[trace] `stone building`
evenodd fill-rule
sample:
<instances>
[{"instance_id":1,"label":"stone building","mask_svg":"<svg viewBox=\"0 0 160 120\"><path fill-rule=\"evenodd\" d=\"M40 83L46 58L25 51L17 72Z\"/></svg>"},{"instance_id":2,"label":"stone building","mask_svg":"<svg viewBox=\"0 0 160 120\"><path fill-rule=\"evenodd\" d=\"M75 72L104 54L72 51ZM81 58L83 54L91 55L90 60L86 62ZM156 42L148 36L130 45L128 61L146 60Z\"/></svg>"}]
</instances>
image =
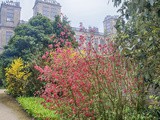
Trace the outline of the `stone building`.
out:
<instances>
[{"instance_id":1,"label":"stone building","mask_svg":"<svg viewBox=\"0 0 160 120\"><path fill-rule=\"evenodd\" d=\"M73 27L71 28L73 29L75 33L75 37L77 41L77 42L81 43L80 38L80 36L84 36L85 40L84 44L83 42L83 47L87 47L86 46L89 41L91 41L92 45L95 49L98 49L98 45L101 44L106 44L107 42L105 38L104 40L104 34L100 32L99 32L98 28L94 27L89 27L87 28L83 27L83 23L80 23L80 27L79 28Z\"/></svg>"},{"instance_id":2,"label":"stone building","mask_svg":"<svg viewBox=\"0 0 160 120\"><path fill-rule=\"evenodd\" d=\"M5 2L2 2L0 8L0 54L2 51L4 46L7 45L7 44L9 40L13 35L14 33L14 28L19 24L20 18L20 14L21 10L20 3L18 2L9 1Z\"/></svg>"},{"instance_id":3,"label":"stone building","mask_svg":"<svg viewBox=\"0 0 160 120\"><path fill-rule=\"evenodd\" d=\"M14 32L14 28L19 24L24 24L28 22L21 20L20 19L20 13L21 11L20 2L14 2L11 0L6 1L8 2L2 2L0 8L0 54L3 50L3 47L8 44L9 39L13 36ZM103 20L104 28L104 34L99 32L97 27L90 27L87 29L83 28L83 25L81 24L80 28L75 28L73 27L74 32L75 30L75 36L77 41L79 42L79 39L80 35L84 35L86 38L86 43L91 40L91 36L94 36L94 46L95 48L99 47L96 45L100 44L104 44L108 41L104 40L111 35L116 33L116 28L115 30L114 26L116 23L116 19L119 17L117 16L106 16L104 22ZM55 16L56 15L60 15L61 13L61 5L55 0L35 0L35 3L33 7L33 16L35 16L39 13L47 17L52 20L54 20Z\"/></svg>"},{"instance_id":4,"label":"stone building","mask_svg":"<svg viewBox=\"0 0 160 120\"><path fill-rule=\"evenodd\" d=\"M45 16L52 20L54 20L55 15L60 15L61 11L61 7L59 3L58 3L54 0L36 0L35 3L34 7L33 8L33 16L35 16L39 13L40 13ZM99 38L103 38L103 33L101 33L97 30L99 29L95 27L93 28L89 27L88 29L84 30L80 29L82 28L77 28L73 27L72 28L75 32L75 36L77 41L79 41L80 34L81 35L85 35L85 36L87 39L88 42L90 39L91 34L94 34L95 38L95 43L96 41L98 45L100 41L100 40L97 39Z\"/></svg>"},{"instance_id":5,"label":"stone building","mask_svg":"<svg viewBox=\"0 0 160 120\"><path fill-rule=\"evenodd\" d=\"M0 12L0 54L3 50L3 47L7 44L10 39L14 34L14 28L19 24L25 24L26 22L27 21L20 20L20 16L21 12L20 2L14 2L11 0L7 0L9 1L3 2L1 3ZM40 13L45 16L52 20L54 20L55 15L60 15L61 13L61 8L60 4L55 1L57 0L35 0L35 3L33 9L33 16L35 16L39 13Z\"/></svg>"},{"instance_id":6,"label":"stone building","mask_svg":"<svg viewBox=\"0 0 160 120\"><path fill-rule=\"evenodd\" d=\"M115 34L116 34L116 28L114 27L116 24L116 22L119 16L115 15L116 16L107 15L104 20L103 22L104 30L104 35L107 36L111 36Z\"/></svg>"},{"instance_id":7,"label":"stone building","mask_svg":"<svg viewBox=\"0 0 160 120\"><path fill-rule=\"evenodd\" d=\"M54 20L54 19L56 15L60 15L61 13L61 8L60 4L55 1L57 0L36 0L33 8L33 16L35 16L39 13L40 13L45 16L52 20Z\"/></svg>"}]
</instances>

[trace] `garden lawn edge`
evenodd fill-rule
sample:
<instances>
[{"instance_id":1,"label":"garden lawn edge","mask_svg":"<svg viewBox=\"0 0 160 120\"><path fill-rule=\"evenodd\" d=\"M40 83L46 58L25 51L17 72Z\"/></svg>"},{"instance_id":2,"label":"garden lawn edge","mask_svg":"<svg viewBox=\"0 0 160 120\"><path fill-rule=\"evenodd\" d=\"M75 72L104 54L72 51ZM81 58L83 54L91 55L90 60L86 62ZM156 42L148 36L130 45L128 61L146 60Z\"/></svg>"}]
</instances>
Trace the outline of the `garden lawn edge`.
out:
<instances>
[{"instance_id":1,"label":"garden lawn edge","mask_svg":"<svg viewBox=\"0 0 160 120\"><path fill-rule=\"evenodd\" d=\"M58 120L61 118L57 117L59 116L55 114L55 112L45 108L41 103L44 101L42 98L36 97L18 97L17 100L18 102L22 107L29 115L33 117L37 120L46 120L44 119L51 120Z\"/></svg>"}]
</instances>

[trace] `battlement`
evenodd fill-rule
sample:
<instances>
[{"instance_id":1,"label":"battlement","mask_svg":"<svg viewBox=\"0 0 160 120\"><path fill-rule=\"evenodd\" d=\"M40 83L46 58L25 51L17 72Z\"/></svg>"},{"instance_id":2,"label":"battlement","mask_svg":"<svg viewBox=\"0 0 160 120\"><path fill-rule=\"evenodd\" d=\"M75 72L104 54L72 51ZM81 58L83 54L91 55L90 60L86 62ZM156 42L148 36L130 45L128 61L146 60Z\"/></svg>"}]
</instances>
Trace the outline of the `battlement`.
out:
<instances>
[{"instance_id":1,"label":"battlement","mask_svg":"<svg viewBox=\"0 0 160 120\"><path fill-rule=\"evenodd\" d=\"M72 27L72 30L76 32L90 33L94 33L95 35L99 35L103 36L104 34L100 32L99 32L98 28L94 27L89 27L88 29L84 28Z\"/></svg>"},{"instance_id":2,"label":"battlement","mask_svg":"<svg viewBox=\"0 0 160 120\"><path fill-rule=\"evenodd\" d=\"M14 2L11 0L10 1L6 1L5 3L4 0L1 4L1 6L4 6L2 5L7 6L20 7L20 2Z\"/></svg>"},{"instance_id":3,"label":"battlement","mask_svg":"<svg viewBox=\"0 0 160 120\"><path fill-rule=\"evenodd\" d=\"M60 4L55 0L36 0L35 3L40 2L45 3L52 4L60 6Z\"/></svg>"},{"instance_id":4,"label":"battlement","mask_svg":"<svg viewBox=\"0 0 160 120\"><path fill-rule=\"evenodd\" d=\"M112 15L107 15L104 20L104 21L112 19L118 19L119 16L118 15L110 16Z\"/></svg>"}]
</instances>

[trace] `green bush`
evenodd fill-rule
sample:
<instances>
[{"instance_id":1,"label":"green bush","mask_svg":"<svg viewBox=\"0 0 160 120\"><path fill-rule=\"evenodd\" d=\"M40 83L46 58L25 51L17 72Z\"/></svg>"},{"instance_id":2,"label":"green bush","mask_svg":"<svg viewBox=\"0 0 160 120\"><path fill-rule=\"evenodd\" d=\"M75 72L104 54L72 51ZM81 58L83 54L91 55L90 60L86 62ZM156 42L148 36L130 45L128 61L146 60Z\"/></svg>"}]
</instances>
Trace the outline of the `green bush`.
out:
<instances>
[{"instance_id":1,"label":"green bush","mask_svg":"<svg viewBox=\"0 0 160 120\"><path fill-rule=\"evenodd\" d=\"M25 88L26 92L26 96L27 96L31 97L37 95L35 96L40 95L36 93L40 90L41 90L41 87L42 89L45 83L38 80L37 79L38 75L37 71L34 70L33 65L34 64L30 63L29 70L32 74L31 75L29 81L28 79L28 84L26 86L26 90Z\"/></svg>"},{"instance_id":2,"label":"green bush","mask_svg":"<svg viewBox=\"0 0 160 120\"><path fill-rule=\"evenodd\" d=\"M4 86L3 85L3 81L2 72L2 61L0 59L0 87Z\"/></svg>"},{"instance_id":3,"label":"green bush","mask_svg":"<svg viewBox=\"0 0 160 120\"><path fill-rule=\"evenodd\" d=\"M56 115L55 115L54 111L52 111L43 107L44 106L40 104L44 101L42 98L34 97L27 97L29 98L25 97L20 97L16 99L18 100L18 101L23 108L25 111L26 109L26 112L37 120L59 120L60 118Z\"/></svg>"},{"instance_id":4,"label":"green bush","mask_svg":"<svg viewBox=\"0 0 160 120\"><path fill-rule=\"evenodd\" d=\"M3 85L3 83L1 79L0 80L0 87L4 86Z\"/></svg>"}]
</instances>

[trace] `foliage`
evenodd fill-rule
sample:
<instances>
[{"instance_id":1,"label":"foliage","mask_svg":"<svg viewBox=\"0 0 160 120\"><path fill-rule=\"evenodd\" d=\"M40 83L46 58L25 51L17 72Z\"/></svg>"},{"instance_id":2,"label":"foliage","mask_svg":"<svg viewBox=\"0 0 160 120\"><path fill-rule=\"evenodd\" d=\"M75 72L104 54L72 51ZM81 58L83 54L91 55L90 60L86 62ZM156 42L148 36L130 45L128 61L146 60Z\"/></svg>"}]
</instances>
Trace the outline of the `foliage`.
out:
<instances>
[{"instance_id":1,"label":"foliage","mask_svg":"<svg viewBox=\"0 0 160 120\"><path fill-rule=\"evenodd\" d=\"M70 42L73 47L77 47L78 45L74 36L74 34L75 34L70 25L68 19L67 21L67 17L63 16L61 20L60 16L56 16L55 19L55 21L53 23L53 29L54 27L53 32L54 33L51 37L51 38L54 42L54 47L53 45L54 49L58 44L61 48L62 47L67 43Z\"/></svg>"},{"instance_id":2,"label":"foliage","mask_svg":"<svg viewBox=\"0 0 160 120\"><path fill-rule=\"evenodd\" d=\"M148 112L153 115L156 116L157 116L157 119L160 115L160 107L159 106L160 96L154 95L150 95L149 98L150 96L150 100L151 100L148 108L149 108Z\"/></svg>"},{"instance_id":3,"label":"foliage","mask_svg":"<svg viewBox=\"0 0 160 120\"><path fill-rule=\"evenodd\" d=\"M115 40L118 49L121 50L121 54L130 59L136 63L140 65L140 70L139 74L143 75L143 76L147 90L143 92L147 93L146 99L147 97L147 100L149 95L154 96L154 95L159 96L159 91L160 91L159 87L160 83L160 53L159 55L160 47L160 1L158 0L130 0L126 1L116 0L111 0L115 2L115 5L119 5L122 7L118 10L121 14L118 21L116 26L117 30L117 35L116 42ZM157 115L160 114L158 109L153 109L153 111L157 112ZM152 96L151 98L150 96L149 101L155 101ZM151 109L151 107L153 103L151 102L149 106ZM157 106L157 104L156 104L152 106ZM119 2L123 4L121 4L117 3ZM158 102L160 102L159 99Z\"/></svg>"},{"instance_id":4,"label":"foliage","mask_svg":"<svg viewBox=\"0 0 160 120\"><path fill-rule=\"evenodd\" d=\"M121 49L122 53L123 54L128 57L133 59L135 62L139 63L142 69L142 73L144 76L146 82L150 82L150 83L154 82L159 85L159 78L160 76L159 69L160 53L159 55L160 45L159 43L160 39L159 33L160 31L160 26L159 22L160 18L159 16L160 4L157 0L154 1L154 4L150 4L151 1L146 1L142 0L141 3L144 3L142 4L136 4L140 2L137 0L133 0L135 1L128 1L123 3L121 9L118 10L122 13L121 14L120 19L117 25L118 34L116 43L119 48ZM123 17L124 19L125 16L128 20L125 24Z\"/></svg>"},{"instance_id":5,"label":"foliage","mask_svg":"<svg viewBox=\"0 0 160 120\"><path fill-rule=\"evenodd\" d=\"M145 113L141 115L144 103L143 90L143 81L141 77L137 77L137 73L138 67L130 62L126 60L117 53L114 53L113 43L108 44L100 45L96 50L91 40L87 45L87 49L82 50L83 54L79 50L75 50L67 48L57 48L55 52L50 51L41 58L44 60L45 66L37 65L36 64L35 69L39 71L39 75L38 79L47 83L42 91L41 97L45 99L43 105L47 107L52 110L56 110L56 113L60 114L62 119L104 119L108 118L110 120L116 119L118 120L131 118L136 119L149 119L154 117L146 115ZM82 45L86 37L81 36ZM49 106L45 104L46 102Z\"/></svg>"},{"instance_id":6,"label":"foliage","mask_svg":"<svg viewBox=\"0 0 160 120\"><path fill-rule=\"evenodd\" d=\"M25 111L26 109L26 112L37 120L58 120L58 116L54 114L56 113L54 112L49 110L43 107L41 104L44 100L42 98L30 97L20 97L16 99L18 100L18 101L23 108Z\"/></svg>"},{"instance_id":7,"label":"foliage","mask_svg":"<svg viewBox=\"0 0 160 120\"><path fill-rule=\"evenodd\" d=\"M145 6L148 10L151 4L152 5L153 5L159 1L157 0L112 0L112 2L114 2L114 6L117 6L115 7L120 6L123 4L130 3L130 7L132 8L128 11L132 12L131 9L132 9L134 13L138 8L140 12L141 11L144 9L144 3L145 5L147 1L148 5L149 6ZM111 1L111 0L108 0L108 2Z\"/></svg>"},{"instance_id":8,"label":"foliage","mask_svg":"<svg viewBox=\"0 0 160 120\"><path fill-rule=\"evenodd\" d=\"M54 29L52 26L52 22L48 19L40 14L36 15L38 16L32 18L31 20L30 18L29 24L34 27L36 28L34 29L41 30L44 34L49 35L47 34L52 34L53 33L53 29Z\"/></svg>"},{"instance_id":9,"label":"foliage","mask_svg":"<svg viewBox=\"0 0 160 120\"><path fill-rule=\"evenodd\" d=\"M31 75L27 85L26 84L26 89L27 93L26 91L26 96L31 96L29 97L33 96L37 96L38 94L35 93L44 87L43 86L45 85L45 82L42 82L37 79L38 75L38 73L34 68L34 63L31 63L29 67L29 71L31 72ZM37 60L36 62L38 63L40 61ZM43 65L40 63L39 63L39 64Z\"/></svg>"},{"instance_id":10,"label":"foliage","mask_svg":"<svg viewBox=\"0 0 160 120\"><path fill-rule=\"evenodd\" d=\"M16 27L14 36L12 37L7 46L6 45L3 52L0 56L0 60L3 64L0 67L0 68L2 71L2 75L0 79L6 80L5 79L5 73L4 68L8 67L12 62L15 58L21 57L24 61L31 62L35 57L40 55L43 54L43 51L48 48L48 44L51 42L49 36L53 30L52 24L50 20L47 18L41 15L34 16L36 17L31 18L27 24L22 24ZM36 25L35 23L36 21Z\"/></svg>"},{"instance_id":11,"label":"foliage","mask_svg":"<svg viewBox=\"0 0 160 120\"><path fill-rule=\"evenodd\" d=\"M16 97L17 96L25 95L26 93L26 88L25 88L28 82L28 80L31 74L32 73L28 72L27 67L28 69L28 65L25 65L22 59L20 58L13 60L12 65L11 63L10 67L7 67L6 70L6 84L8 92L12 95Z\"/></svg>"},{"instance_id":12,"label":"foliage","mask_svg":"<svg viewBox=\"0 0 160 120\"><path fill-rule=\"evenodd\" d=\"M3 79L2 74L2 67L0 67L0 87L4 86L3 85L3 82L2 77ZM1 60L0 62L0 66L2 66Z\"/></svg>"},{"instance_id":13,"label":"foliage","mask_svg":"<svg viewBox=\"0 0 160 120\"><path fill-rule=\"evenodd\" d=\"M68 21L64 16L61 20L58 16L56 17L54 22L50 21L49 19L45 17L40 14L38 14L38 15L30 19L28 23L20 25L15 28L15 34L11 39L8 44L5 48L4 52L0 55L0 60L2 64L2 66L0 66L0 70L2 71L2 76L0 76L0 80L1 79L5 80L5 73L4 68L8 67L12 62L15 58L21 57L24 61L30 63L30 67L29 68L30 72L32 72L32 76L27 85L28 90L27 94L29 95L33 95L36 90L41 88L40 87L44 85L35 79L37 79L37 73L33 68L34 61L40 62L39 57L44 54L48 47L53 49L55 48L54 44L57 42L60 42L62 36L66 42L67 44L67 41L74 41L74 32L72 31ZM64 34L59 35L58 30L61 34L63 32ZM60 25L62 27L57 27L56 25ZM53 36L57 36L55 37L53 39ZM72 42L75 43L77 42Z\"/></svg>"},{"instance_id":14,"label":"foliage","mask_svg":"<svg viewBox=\"0 0 160 120\"><path fill-rule=\"evenodd\" d=\"M31 19L30 20L27 24L23 24L15 28L15 33L14 37L12 37L7 46L6 46L4 51L2 55L6 58L12 58L16 56L17 57L21 57L24 59L22 60L28 61L30 60L33 54L42 54L43 52L48 46L51 42L49 38L49 36L52 32L53 30L51 21L47 18L41 15L37 15Z\"/></svg>"},{"instance_id":15,"label":"foliage","mask_svg":"<svg viewBox=\"0 0 160 120\"><path fill-rule=\"evenodd\" d=\"M63 40L70 41L74 41L74 32L72 31L70 26L69 23L66 18L64 18L61 20L59 16L56 17L54 22L52 23L49 19L45 17L40 14L38 14L38 15L30 19L28 23L20 25L15 28L15 35L12 37L1 56L3 58L1 62L6 63L2 65L2 68L4 68L8 66L14 58L15 57L20 57L24 60L29 62L33 61L34 58L37 58L43 54L46 49L48 49L48 45L54 44L56 42L60 42L61 38L65 36L65 39ZM55 40L54 38L53 40L53 36L56 36ZM65 34L61 34L61 35L59 34L63 32ZM59 26L59 27L57 26L58 24ZM51 39L50 37L51 35Z\"/></svg>"}]
</instances>

